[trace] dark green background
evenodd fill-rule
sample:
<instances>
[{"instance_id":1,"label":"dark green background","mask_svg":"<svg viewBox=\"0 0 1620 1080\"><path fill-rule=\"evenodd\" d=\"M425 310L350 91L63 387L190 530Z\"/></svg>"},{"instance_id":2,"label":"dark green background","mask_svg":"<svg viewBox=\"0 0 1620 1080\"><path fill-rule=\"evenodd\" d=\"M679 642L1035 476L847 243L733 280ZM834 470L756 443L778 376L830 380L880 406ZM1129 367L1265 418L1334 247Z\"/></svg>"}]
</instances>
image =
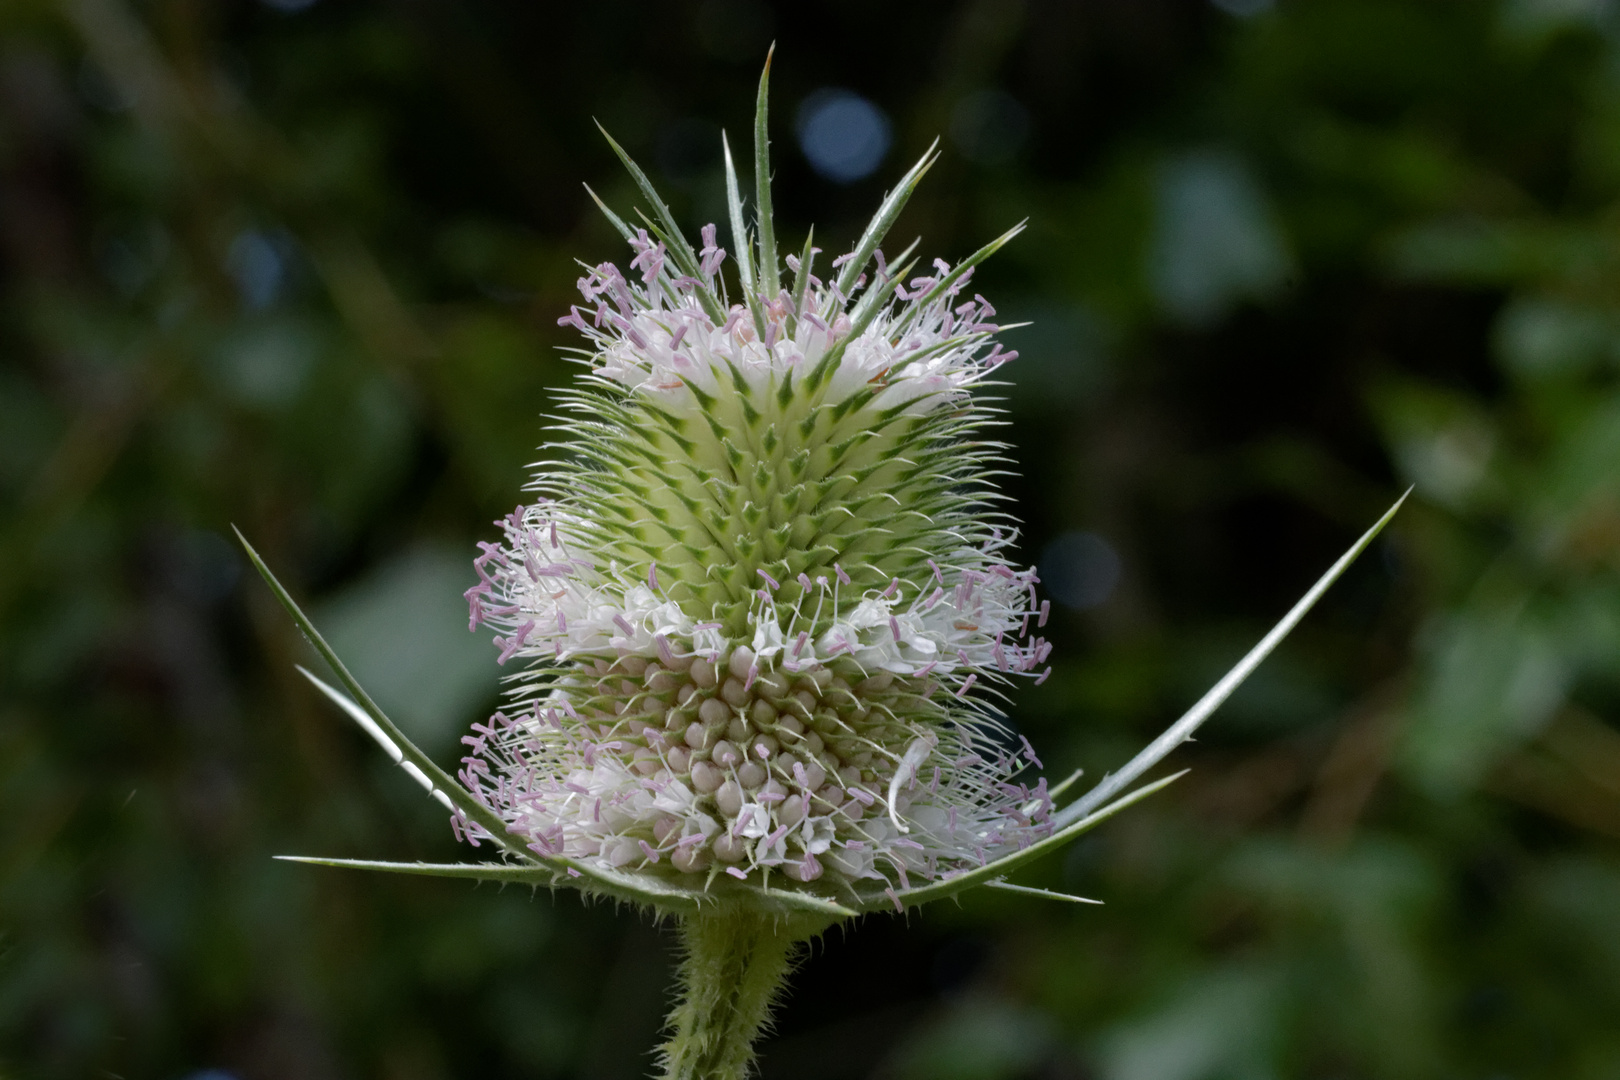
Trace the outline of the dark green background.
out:
<instances>
[{"instance_id":1,"label":"dark green background","mask_svg":"<svg viewBox=\"0 0 1620 1080\"><path fill-rule=\"evenodd\" d=\"M297 637L225 538L239 524L425 745L450 761L458 729L493 703L494 650L461 630L473 546L517 501L551 389L571 375L556 351L577 265L627 255L589 205L581 180L625 210L634 200L591 117L645 161L690 227L720 216L717 131L746 132L760 60L774 37L779 229L793 248L813 220L823 248L840 251L906 163L941 133L946 151L896 231L953 260L1027 215L1031 226L978 280L1018 330L1006 402L1026 560L1074 529L1100 534L1119 552L1124 576L1102 607L1056 614L1057 674L1017 695L1013 717L1054 770L1106 771L1178 714L1408 484L1417 494L1390 531L1177 762L1191 776L1020 880L1106 899L1098 909L985 894L901 920L873 917L817 946L764 1053L765 1078L1176 1080L1620 1078L1620 17L1606 0L1225 0L977 0L947 3L324 1L294 12L244 0L6 0L0 21L0 1073L15 1079L631 1077L646 1073L666 988L669 936L643 918L575 898L285 866L273 853L456 859L445 816L294 675ZM843 188L814 175L794 142L794 110L822 86L854 88L892 117L896 145L874 177Z\"/></svg>"}]
</instances>

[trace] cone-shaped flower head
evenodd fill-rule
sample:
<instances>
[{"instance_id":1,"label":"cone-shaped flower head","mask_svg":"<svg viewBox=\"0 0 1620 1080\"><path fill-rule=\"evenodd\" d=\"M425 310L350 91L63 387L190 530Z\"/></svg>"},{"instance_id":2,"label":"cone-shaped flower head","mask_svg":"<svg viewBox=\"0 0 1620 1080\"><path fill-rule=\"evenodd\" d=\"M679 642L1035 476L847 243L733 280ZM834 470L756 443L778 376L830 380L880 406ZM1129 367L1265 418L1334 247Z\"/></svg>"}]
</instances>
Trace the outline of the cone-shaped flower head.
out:
<instances>
[{"instance_id":1,"label":"cone-shaped flower head","mask_svg":"<svg viewBox=\"0 0 1620 1080\"><path fill-rule=\"evenodd\" d=\"M758 882L896 883L949 876L1046 835L1051 802L1044 787L1017 783L1034 754L1002 728L986 698L999 683L1043 670L1049 645L1034 634L1046 618L1033 571L1011 562L1012 531L990 480L1002 459L975 391L1006 361L990 303L970 291L973 265L1006 237L956 269L938 260L929 275L890 270L874 243L883 215L859 247L818 277L813 246L786 260L792 286L772 288L775 254L743 242L742 303L729 303L714 225L694 253L670 227L630 234L629 273L605 262L579 280L584 302L562 320L585 336L583 376L564 396L555 461L534 476L534 499L504 520L504 543L484 545L470 599L473 621L497 628L501 661L524 664L507 707L469 741L462 780L534 852L698 885L720 873ZM926 158L889 200L900 204L926 166Z\"/></svg>"}]
</instances>

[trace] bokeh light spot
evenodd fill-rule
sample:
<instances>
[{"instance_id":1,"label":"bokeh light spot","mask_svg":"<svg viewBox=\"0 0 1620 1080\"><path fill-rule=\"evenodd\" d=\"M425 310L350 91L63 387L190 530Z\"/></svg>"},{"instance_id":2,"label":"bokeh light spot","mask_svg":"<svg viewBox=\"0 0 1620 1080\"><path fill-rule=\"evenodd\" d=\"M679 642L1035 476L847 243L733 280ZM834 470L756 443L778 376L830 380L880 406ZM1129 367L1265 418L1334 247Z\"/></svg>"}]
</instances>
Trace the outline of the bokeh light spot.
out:
<instances>
[{"instance_id":1,"label":"bokeh light spot","mask_svg":"<svg viewBox=\"0 0 1620 1080\"><path fill-rule=\"evenodd\" d=\"M848 90L827 88L815 92L804 101L798 113L798 133L801 149L817 173L837 183L852 183L870 175L882 162L891 144L891 126L887 115L872 102Z\"/></svg>"},{"instance_id":2,"label":"bokeh light spot","mask_svg":"<svg viewBox=\"0 0 1620 1080\"><path fill-rule=\"evenodd\" d=\"M1084 531L1073 531L1061 535L1049 543L1043 551L1039 565L1040 576L1047 591L1062 605L1078 611L1091 610L1105 603L1113 593L1121 577L1121 559L1111 544L1095 533Z\"/></svg>"},{"instance_id":3,"label":"bokeh light spot","mask_svg":"<svg viewBox=\"0 0 1620 1080\"><path fill-rule=\"evenodd\" d=\"M251 310L261 310L274 304L281 295L287 272L286 261L275 239L260 231L249 229L238 234L231 243L226 260L226 267L236 284L244 306Z\"/></svg>"}]
</instances>

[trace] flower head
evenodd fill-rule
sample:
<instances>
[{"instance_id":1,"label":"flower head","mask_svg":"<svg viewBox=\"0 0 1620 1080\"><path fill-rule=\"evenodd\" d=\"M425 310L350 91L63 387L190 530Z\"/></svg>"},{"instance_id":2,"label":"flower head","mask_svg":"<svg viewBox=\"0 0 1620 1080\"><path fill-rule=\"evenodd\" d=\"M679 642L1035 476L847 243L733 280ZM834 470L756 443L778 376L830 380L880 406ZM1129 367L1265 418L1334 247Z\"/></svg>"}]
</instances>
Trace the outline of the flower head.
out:
<instances>
[{"instance_id":1,"label":"flower head","mask_svg":"<svg viewBox=\"0 0 1620 1080\"><path fill-rule=\"evenodd\" d=\"M1002 460L974 391L1015 355L997 343L994 307L970 291L974 265L1008 237L957 268L937 260L930 274L890 268L874 244L834 260L825 281L815 273L816 247L786 261L792 284L772 290L744 256L743 302L730 302L713 225L687 274L665 240L637 230L628 275L610 262L591 268L578 284L585 302L560 321L585 335L581 383L564 394L556 463L541 467L530 487L537 497L501 522L505 541L484 546L470 600L473 621L496 628L501 661L524 663L507 708L470 742L462 780L533 852L697 883L722 873L742 880L895 884L945 877L1048 834L1051 801L1043 785L1018 782L1035 755L1003 729L986 694L1017 676L1041 675L1048 650L1035 572L1011 561L1012 530L989 479Z\"/></svg>"}]
</instances>

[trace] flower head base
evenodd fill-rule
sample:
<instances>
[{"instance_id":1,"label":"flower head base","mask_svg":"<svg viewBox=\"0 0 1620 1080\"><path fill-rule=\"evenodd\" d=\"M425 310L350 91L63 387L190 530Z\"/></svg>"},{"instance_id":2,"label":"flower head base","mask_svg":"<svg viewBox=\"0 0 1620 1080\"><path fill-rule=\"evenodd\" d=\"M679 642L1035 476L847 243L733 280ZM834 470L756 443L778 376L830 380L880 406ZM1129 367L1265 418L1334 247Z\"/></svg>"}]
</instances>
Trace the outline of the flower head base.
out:
<instances>
[{"instance_id":1,"label":"flower head base","mask_svg":"<svg viewBox=\"0 0 1620 1080\"><path fill-rule=\"evenodd\" d=\"M634 280L603 263L579 282L588 305L563 319L587 335L585 384L566 395L564 463L541 471L532 487L542 497L504 520L505 544L486 545L470 597L473 620L498 628L502 660L528 660L508 709L470 741L462 780L534 850L657 875L869 882L902 886L955 873L1049 833L1050 796L1015 780L1034 755L1015 746L977 690L1040 670L1050 646L1034 633L1045 620L1033 573L1005 559L1012 537L987 480L1000 448L978 437L988 418L970 391L1014 355L995 343L994 309L981 297L965 298L973 265L901 281L875 250L875 279L823 282L813 274L814 247L788 262L796 287L713 311L724 253L706 226L697 277L675 274L663 243L637 232Z\"/></svg>"}]
</instances>

